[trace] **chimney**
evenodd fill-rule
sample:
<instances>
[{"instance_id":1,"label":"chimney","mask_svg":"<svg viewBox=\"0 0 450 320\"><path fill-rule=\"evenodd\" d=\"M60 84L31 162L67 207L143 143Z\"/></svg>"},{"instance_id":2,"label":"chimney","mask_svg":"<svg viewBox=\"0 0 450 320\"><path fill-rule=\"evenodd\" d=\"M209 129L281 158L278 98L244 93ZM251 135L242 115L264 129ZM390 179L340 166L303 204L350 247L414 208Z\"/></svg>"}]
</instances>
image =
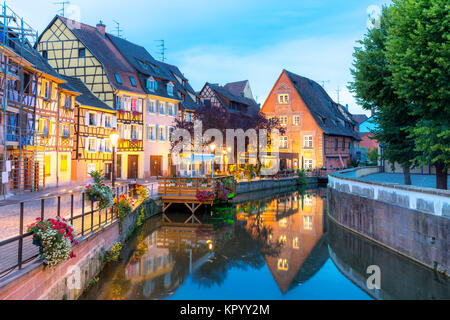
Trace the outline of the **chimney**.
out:
<instances>
[{"instance_id":1,"label":"chimney","mask_svg":"<svg viewBox=\"0 0 450 320\"><path fill-rule=\"evenodd\" d=\"M104 36L105 36L106 32L106 27L101 20L100 21L96 26L98 32Z\"/></svg>"}]
</instances>

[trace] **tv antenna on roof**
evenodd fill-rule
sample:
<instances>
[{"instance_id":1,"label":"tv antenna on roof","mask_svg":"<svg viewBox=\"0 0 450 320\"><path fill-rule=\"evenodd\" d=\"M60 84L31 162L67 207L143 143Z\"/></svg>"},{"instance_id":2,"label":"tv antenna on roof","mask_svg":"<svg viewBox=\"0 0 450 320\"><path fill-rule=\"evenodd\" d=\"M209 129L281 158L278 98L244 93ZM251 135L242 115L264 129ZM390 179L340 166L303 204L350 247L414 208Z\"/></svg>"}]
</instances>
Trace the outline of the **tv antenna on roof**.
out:
<instances>
[{"instance_id":1,"label":"tv antenna on roof","mask_svg":"<svg viewBox=\"0 0 450 320\"><path fill-rule=\"evenodd\" d=\"M57 11L57 12L61 14L62 17L66 16L65 15L65 6L70 4L70 2L68 1L64 1L60 2L55 2L54 4L60 5L63 7Z\"/></svg>"},{"instance_id":2,"label":"tv antenna on roof","mask_svg":"<svg viewBox=\"0 0 450 320\"><path fill-rule=\"evenodd\" d=\"M340 104L340 90L341 92L340 86L338 86L336 91L337 93L337 103Z\"/></svg>"},{"instance_id":3,"label":"tv antenna on roof","mask_svg":"<svg viewBox=\"0 0 450 320\"><path fill-rule=\"evenodd\" d=\"M120 23L114 20L113 20L115 24L116 22L115 32L116 32L118 37L120 38L124 38L122 34L123 30L124 29L120 29Z\"/></svg>"},{"instance_id":4,"label":"tv antenna on roof","mask_svg":"<svg viewBox=\"0 0 450 320\"><path fill-rule=\"evenodd\" d=\"M167 49L165 46L165 41L163 40L157 40L156 41L161 43L156 47L160 48L160 51L158 53L160 54L161 58L160 60L163 62L165 62L166 58L165 57L165 53Z\"/></svg>"}]
</instances>

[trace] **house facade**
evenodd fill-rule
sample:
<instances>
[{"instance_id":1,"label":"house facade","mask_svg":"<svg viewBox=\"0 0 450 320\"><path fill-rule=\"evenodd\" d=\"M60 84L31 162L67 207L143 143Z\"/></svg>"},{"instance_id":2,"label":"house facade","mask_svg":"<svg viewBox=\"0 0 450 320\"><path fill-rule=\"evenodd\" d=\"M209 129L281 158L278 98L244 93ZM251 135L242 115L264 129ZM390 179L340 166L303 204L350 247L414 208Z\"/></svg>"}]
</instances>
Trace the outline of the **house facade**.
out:
<instances>
[{"instance_id":1,"label":"house facade","mask_svg":"<svg viewBox=\"0 0 450 320\"><path fill-rule=\"evenodd\" d=\"M120 138L117 149L117 179L136 179L144 177L144 147L143 130L144 120L143 109L146 93L142 86L134 69L122 55L111 41L106 33L105 25L101 23L94 27L56 15L39 38L38 49L41 54L56 71L63 75L79 78L94 95L107 105L117 111L117 128L120 134Z\"/></svg>"},{"instance_id":2,"label":"house facade","mask_svg":"<svg viewBox=\"0 0 450 320\"><path fill-rule=\"evenodd\" d=\"M356 153L358 143L360 139L355 129L355 123L346 108L334 102L320 85L313 81L290 72L284 69L270 93L261 110L264 115L269 118L277 117L287 131L280 139L280 169L315 169L326 168L326 170L334 170L344 168Z\"/></svg>"}]
</instances>

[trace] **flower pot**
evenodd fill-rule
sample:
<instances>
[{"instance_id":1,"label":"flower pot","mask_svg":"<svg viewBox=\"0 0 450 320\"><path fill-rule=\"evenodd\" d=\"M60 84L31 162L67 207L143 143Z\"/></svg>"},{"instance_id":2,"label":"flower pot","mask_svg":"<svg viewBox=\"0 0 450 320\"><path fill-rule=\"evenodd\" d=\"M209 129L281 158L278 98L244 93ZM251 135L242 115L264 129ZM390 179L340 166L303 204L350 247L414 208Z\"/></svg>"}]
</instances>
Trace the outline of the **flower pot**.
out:
<instances>
[{"instance_id":1,"label":"flower pot","mask_svg":"<svg viewBox=\"0 0 450 320\"><path fill-rule=\"evenodd\" d=\"M99 200L97 196L92 195L88 195L88 197L89 201L94 202L98 201Z\"/></svg>"}]
</instances>

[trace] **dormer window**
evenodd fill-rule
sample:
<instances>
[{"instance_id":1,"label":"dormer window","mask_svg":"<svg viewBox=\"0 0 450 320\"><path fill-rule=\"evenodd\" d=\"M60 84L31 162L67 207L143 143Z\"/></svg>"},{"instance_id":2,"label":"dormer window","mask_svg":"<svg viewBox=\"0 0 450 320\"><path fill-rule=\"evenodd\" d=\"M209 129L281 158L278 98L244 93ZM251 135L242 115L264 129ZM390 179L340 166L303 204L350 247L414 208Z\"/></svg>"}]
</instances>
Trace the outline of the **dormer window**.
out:
<instances>
[{"instance_id":1,"label":"dormer window","mask_svg":"<svg viewBox=\"0 0 450 320\"><path fill-rule=\"evenodd\" d=\"M173 96L174 93L173 88L174 90L174 85L172 83L168 83L167 86L167 91L168 95Z\"/></svg>"},{"instance_id":2,"label":"dormer window","mask_svg":"<svg viewBox=\"0 0 450 320\"><path fill-rule=\"evenodd\" d=\"M118 73L114 73L115 78L117 83L120 84L122 84L122 81Z\"/></svg>"},{"instance_id":3,"label":"dormer window","mask_svg":"<svg viewBox=\"0 0 450 320\"><path fill-rule=\"evenodd\" d=\"M133 87L137 87L135 79L133 76L131 76L129 77L130 81L130 82Z\"/></svg>"},{"instance_id":4,"label":"dormer window","mask_svg":"<svg viewBox=\"0 0 450 320\"><path fill-rule=\"evenodd\" d=\"M147 83L146 85L148 90L152 91L156 91L157 89L157 81L152 77L147 79Z\"/></svg>"}]
</instances>

